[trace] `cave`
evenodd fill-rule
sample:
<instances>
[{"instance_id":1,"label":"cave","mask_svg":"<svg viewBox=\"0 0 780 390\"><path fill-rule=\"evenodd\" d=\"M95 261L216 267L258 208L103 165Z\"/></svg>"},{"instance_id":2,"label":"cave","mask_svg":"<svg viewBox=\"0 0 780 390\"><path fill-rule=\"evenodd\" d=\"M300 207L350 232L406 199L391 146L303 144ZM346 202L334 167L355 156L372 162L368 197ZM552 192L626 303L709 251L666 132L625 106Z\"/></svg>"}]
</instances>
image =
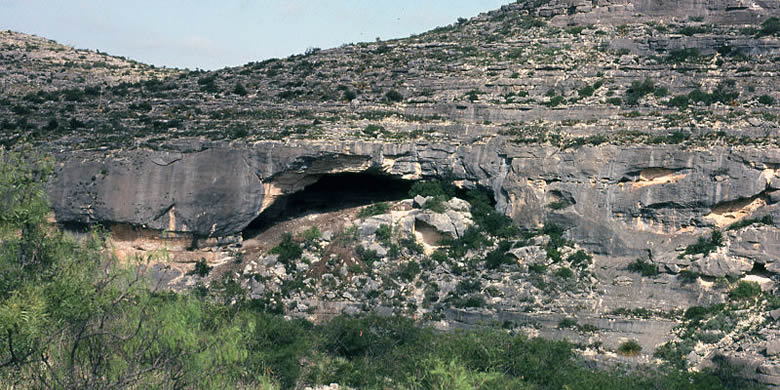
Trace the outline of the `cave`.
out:
<instances>
[{"instance_id":1,"label":"cave","mask_svg":"<svg viewBox=\"0 0 780 390\"><path fill-rule=\"evenodd\" d=\"M359 173L340 173L321 176L317 181L296 192L278 197L270 206L261 213L243 230L244 238L256 236L279 222L304 216L315 213L329 212L381 202L396 201L409 198L409 192L415 181L402 179L379 172L368 171Z\"/></svg>"}]
</instances>

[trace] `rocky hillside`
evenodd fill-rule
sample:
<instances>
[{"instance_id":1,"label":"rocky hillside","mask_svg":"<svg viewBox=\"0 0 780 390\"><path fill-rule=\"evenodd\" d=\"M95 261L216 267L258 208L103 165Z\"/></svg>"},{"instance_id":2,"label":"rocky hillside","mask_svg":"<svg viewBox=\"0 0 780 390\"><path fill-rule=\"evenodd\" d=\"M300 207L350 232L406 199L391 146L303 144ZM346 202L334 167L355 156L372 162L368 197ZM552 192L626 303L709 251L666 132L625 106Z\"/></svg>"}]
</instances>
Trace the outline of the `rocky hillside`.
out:
<instances>
[{"instance_id":1,"label":"rocky hillside","mask_svg":"<svg viewBox=\"0 0 780 390\"><path fill-rule=\"evenodd\" d=\"M344 311L409 314L445 329L493 321L552 338L566 337L581 343L583 355L602 361L661 362L697 369L725 359L747 367L746 374L757 381L780 386L780 300L775 296L780 275L780 152L779 141L780 1L682 1L672 4L660 0L520 1L410 38L350 45L210 72L158 69L98 53L79 51L18 33L2 33L0 59L0 142L8 148L28 142L54 154L59 162L49 190L57 221L74 228L97 222L112 227L118 254L129 257L167 247L174 261L157 266L156 277L171 287L226 289L239 284L253 300L289 314L319 320Z\"/></svg>"}]
</instances>

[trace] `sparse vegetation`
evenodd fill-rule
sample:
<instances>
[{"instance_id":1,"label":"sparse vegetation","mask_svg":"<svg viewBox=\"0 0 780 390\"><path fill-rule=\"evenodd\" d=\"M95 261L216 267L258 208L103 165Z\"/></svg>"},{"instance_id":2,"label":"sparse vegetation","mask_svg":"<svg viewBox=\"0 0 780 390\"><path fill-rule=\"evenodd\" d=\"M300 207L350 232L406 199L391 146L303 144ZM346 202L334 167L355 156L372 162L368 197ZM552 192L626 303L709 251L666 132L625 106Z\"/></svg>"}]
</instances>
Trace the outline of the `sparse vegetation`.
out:
<instances>
[{"instance_id":1,"label":"sparse vegetation","mask_svg":"<svg viewBox=\"0 0 780 390\"><path fill-rule=\"evenodd\" d=\"M642 276L651 277L657 276L659 273L658 266L655 264L646 261L642 259L637 259L628 265L627 269L632 272L640 273Z\"/></svg>"},{"instance_id":2,"label":"sparse vegetation","mask_svg":"<svg viewBox=\"0 0 780 390\"><path fill-rule=\"evenodd\" d=\"M373 216L380 215L388 213L389 209L390 209L390 205L384 202L380 202L367 206L360 210L358 214L358 218L368 218Z\"/></svg>"},{"instance_id":3,"label":"sparse vegetation","mask_svg":"<svg viewBox=\"0 0 780 390\"><path fill-rule=\"evenodd\" d=\"M291 233L284 233L282 236L282 240L279 245L273 248L270 253L278 255L278 261L286 266L284 267L288 269L288 273L292 271L295 266L294 262L302 256L303 250L298 242L295 241Z\"/></svg>"},{"instance_id":4,"label":"sparse vegetation","mask_svg":"<svg viewBox=\"0 0 780 390\"><path fill-rule=\"evenodd\" d=\"M733 299L744 299L755 298L761 294L762 290L759 284L755 282L744 281L740 281L734 289L729 292L729 297Z\"/></svg>"},{"instance_id":5,"label":"sparse vegetation","mask_svg":"<svg viewBox=\"0 0 780 390\"><path fill-rule=\"evenodd\" d=\"M641 345L635 340L629 340L620 344L620 345L617 351L620 354L624 356L638 356L642 349Z\"/></svg>"},{"instance_id":6,"label":"sparse vegetation","mask_svg":"<svg viewBox=\"0 0 780 390\"><path fill-rule=\"evenodd\" d=\"M737 230L753 225L757 224L761 224L771 226L775 225L773 219L771 215L767 215L760 218L753 219L751 218L746 218L734 223L729 226L727 230L731 231L732 230Z\"/></svg>"},{"instance_id":7,"label":"sparse vegetation","mask_svg":"<svg viewBox=\"0 0 780 390\"><path fill-rule=\"evenodd\" d=\"M697 240L697 242L688 246L683 253L680 254L680 258L687 255L703 254L705 256L714 251L719 247L723 245L723 237L722 233L718 230L714 230L711 234L710 238L708 239L701 237Z\"/></svg>"}]
</instances>

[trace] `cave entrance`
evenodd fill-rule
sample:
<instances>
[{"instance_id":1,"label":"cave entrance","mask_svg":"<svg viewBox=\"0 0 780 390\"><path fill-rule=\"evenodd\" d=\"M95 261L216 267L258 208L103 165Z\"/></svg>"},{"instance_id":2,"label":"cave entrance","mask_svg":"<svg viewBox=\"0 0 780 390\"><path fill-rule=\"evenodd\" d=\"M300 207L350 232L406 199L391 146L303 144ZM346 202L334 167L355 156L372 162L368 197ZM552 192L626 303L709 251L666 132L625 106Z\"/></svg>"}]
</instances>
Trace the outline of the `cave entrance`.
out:
<instances>
[{"instance_id":1,"label":"cave entrance","mask_svg":"<svg viewBox=\"0 0 780 390\"><path fill-rule=\"evenodd\" d=\"M366 205L378 202L396 201L409 198L409 192L414 181L401 179L378 172L363 172L361 173L341 173L321 176L317 181L294 193L279 197L265 210L252 221L243 232L244 238L250 238L258 235L278 223L284 221L305 216L311 214L329 212Z\"/></svg>"}]
</instances>

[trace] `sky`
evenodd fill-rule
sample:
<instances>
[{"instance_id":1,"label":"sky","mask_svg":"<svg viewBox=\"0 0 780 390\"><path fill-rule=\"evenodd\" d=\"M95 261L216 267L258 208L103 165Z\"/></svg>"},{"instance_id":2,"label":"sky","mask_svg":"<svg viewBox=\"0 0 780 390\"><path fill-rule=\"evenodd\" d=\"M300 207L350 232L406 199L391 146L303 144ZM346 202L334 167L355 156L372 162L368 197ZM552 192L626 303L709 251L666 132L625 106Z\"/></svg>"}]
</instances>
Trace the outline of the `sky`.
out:
<instances>
[{"instance_id":1,"label":"sky","mask_svg":"<svg viewBox=\"0 0 780 390\"><path fill-rule=\"evenodd\" d=\"M159 66L209 70L302 53L308 48L332 48L344 44L405 37L455 22L460 17L468 18L512 2L506 0L170 0L0 0L0 30L10 30L37 35L79 48L97 50Z\"/></svg>"}]
</instances>

